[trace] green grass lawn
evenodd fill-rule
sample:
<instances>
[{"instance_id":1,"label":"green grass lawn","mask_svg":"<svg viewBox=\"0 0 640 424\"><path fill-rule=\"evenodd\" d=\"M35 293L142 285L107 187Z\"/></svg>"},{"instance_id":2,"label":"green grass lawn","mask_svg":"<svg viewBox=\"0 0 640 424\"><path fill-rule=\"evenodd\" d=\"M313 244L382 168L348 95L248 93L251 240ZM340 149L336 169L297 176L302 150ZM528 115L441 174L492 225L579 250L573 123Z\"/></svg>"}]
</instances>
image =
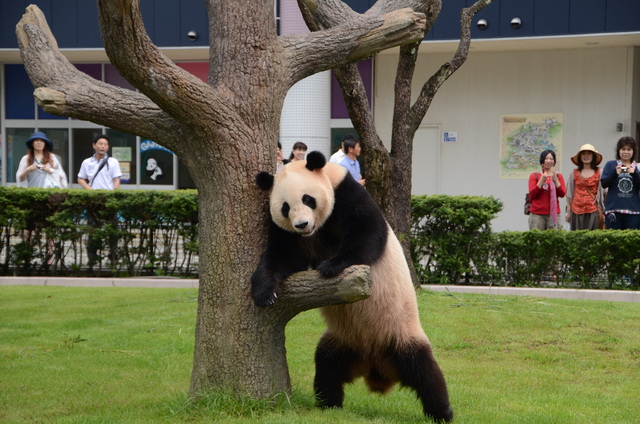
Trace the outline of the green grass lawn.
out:
<instances>
[{"instance_id":1,"label":"green grass lawn","mask_svg":"<svg viewBox=\"0 0 640 424\"><path fill-rule=\"evenodd\" d=\"M16 286L1 286L0 291L0 423L203 423L207 422L236 423L422 423L421 406L411 391L396 389L386 397L368 393L361 380L348 387L344 410L316 410L312 392L314 345L325 327L316 310L297 316L287 327L287 348L294 395L280 398L278 402L261 402L233 398L220 393L190 404L187 394L192 362L197 291L188 289L87 288ZM456 423L640 423L640 304L422 292L419 297L423 323L449 385Z\"/></svg>"}]
</instances>

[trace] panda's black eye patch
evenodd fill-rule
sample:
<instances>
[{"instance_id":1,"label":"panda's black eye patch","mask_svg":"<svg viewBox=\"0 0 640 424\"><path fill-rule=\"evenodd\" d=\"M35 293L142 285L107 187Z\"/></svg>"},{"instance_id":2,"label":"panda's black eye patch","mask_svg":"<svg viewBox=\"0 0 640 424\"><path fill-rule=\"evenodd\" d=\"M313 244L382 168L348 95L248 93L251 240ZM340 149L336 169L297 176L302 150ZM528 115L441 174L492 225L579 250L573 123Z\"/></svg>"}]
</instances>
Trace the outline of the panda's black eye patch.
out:
<instances>
[{"instance_id":1,"label":"panda's black eye patch","mask_svg":"<svg viewBox=\"0 0 640 424\"><path fill-rule=\"evenodd\" d=\"M282 215L286 218L288 218L289 214L290 208L289 204L286 202L284 202L282 206L281 211Z\"/></svg>"},{"instance_id":2,"label":"panda's black eye patch","mask_svg":"<svg viewBox=\"0 0 640 424\"><path fill-rule=\"evenodd\" d=\"M312 209L315 209L316 207L316 199L313 197L309 195L305 194L304 196L303 194L302 200L303 204Z\"/></svg>"}]
</instances>

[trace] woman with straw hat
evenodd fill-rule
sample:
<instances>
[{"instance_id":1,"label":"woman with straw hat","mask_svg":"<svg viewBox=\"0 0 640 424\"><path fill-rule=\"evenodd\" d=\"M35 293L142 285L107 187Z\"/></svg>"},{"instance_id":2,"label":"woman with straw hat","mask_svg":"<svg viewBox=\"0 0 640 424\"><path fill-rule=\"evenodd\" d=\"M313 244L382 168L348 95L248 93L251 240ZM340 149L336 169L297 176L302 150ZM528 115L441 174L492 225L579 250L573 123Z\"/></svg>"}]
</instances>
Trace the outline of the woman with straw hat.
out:
<instances>
[{"instance_id":1,"label":"woman with straw hat","mask_svg":"<svg viewBox=\"0 0 640 424\"><path fill-rule=\"evenodd\" d=\"M601 171L598 166L602 161L602 155L590 144L584 144L570 160L578 167L568 176L566 197L567 203L566 221L570 223L570 230L593 230L602 228L600 216L601 214L604 223L604 189L600 184Z\"/></svg>"}]
</instances>

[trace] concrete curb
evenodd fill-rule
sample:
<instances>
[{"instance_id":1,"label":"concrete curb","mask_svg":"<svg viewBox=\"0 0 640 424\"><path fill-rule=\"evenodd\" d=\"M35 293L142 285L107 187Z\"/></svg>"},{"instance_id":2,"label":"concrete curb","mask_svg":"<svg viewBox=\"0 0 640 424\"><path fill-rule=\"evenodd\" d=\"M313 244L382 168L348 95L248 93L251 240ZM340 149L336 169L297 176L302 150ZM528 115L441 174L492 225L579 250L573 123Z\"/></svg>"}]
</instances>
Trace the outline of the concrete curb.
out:
<instances>
[{"instance_id":1,"label":"concrete curb","mask_svg":"<svg viewBox=\"0 0 640 424\"><path fill-rule=\"evenodd\" d=\"M199 288L199 279L161 278L82 278L60 277L0 277L0 285L30 285L53 286L90 287L137 287L160 288Z\"/></svg>"},{"instance_id":2,"label":"concrete curb","mask_svg":"<svg viewBox=\"0 0 640 424\"><path fill-rule=\"evenodd\" d=\"M466 293L504 295L514 295L553 298L588 300L614 301L617 302L640 302L640 291L608 290L575 289L555 288L536 288L514 287L482 286L465 286L443 285L423 285L424 288L438 292Z\"/></svg>"}]
</instances>

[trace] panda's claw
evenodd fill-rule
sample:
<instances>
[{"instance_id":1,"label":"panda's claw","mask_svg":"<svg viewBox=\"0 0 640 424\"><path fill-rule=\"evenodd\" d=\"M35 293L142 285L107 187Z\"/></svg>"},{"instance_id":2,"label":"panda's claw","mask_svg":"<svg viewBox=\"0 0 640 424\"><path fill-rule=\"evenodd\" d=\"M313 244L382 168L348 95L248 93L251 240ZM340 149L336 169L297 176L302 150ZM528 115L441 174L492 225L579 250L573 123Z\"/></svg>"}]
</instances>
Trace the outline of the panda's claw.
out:
<instances>
[{"instance_id":1,"label":"panda's claw","mask_svg":"<svg viewBox=\"0 0 640 424\"><path fill-rule=\"evenodd\" d=\"M278 296L276 292L272 291L266 291L261 293L254 293L253 298L255 305L259 307L266 307L274 305L276 303Z\"/></svg>"}]
</instances>

